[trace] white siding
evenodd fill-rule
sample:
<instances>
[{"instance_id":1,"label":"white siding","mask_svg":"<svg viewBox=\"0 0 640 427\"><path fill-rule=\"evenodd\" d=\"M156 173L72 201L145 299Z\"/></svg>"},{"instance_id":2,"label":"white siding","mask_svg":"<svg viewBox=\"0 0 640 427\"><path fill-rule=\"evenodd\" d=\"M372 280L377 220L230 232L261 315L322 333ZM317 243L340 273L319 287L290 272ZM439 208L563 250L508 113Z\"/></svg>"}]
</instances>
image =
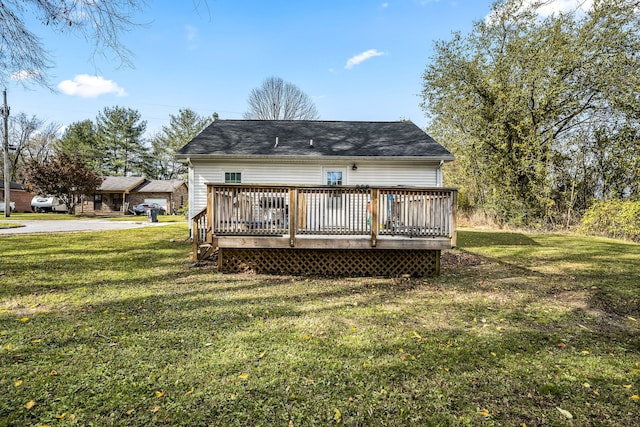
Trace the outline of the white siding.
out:
<instances>
[{"instance_id":1,"label":"white siding","mask_svg":"<svg viewBox=\"0 0 640 427\"><path fill-rule=\"evenodd\" d=\"M439 162L410 162L404 161L388 162L363 160L355 162L357 169L352 169L354 162L338 161L332 162L324 157L315 162L284 162L276 160L267 160L263 162L249 161L212 161L192 160L189 175L189 200L190 216L194 215L201 210L206 207L206 183L224 183L224 172L241 172L243 184L326 185L326 178L323 171L329 168L343 168L347 170L344 185L400 186L436 187L442 182L438 177Z\"/></svg>"}]
</instances>

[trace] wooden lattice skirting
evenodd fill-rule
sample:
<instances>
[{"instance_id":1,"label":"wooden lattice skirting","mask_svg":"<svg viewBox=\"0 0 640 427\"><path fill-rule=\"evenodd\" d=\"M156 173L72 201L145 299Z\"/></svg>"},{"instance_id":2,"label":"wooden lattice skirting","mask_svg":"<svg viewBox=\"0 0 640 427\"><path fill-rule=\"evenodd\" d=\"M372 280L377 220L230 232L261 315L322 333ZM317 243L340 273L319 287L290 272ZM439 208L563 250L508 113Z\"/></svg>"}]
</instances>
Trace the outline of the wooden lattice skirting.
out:
<instances>
[{"instance_id":1,"label":"wooden lattice skirting","mask_svg":"<svg viewBox=\"0 0 640 427\"><path fill-rule=\"evenodd\" d=\"M425 277L439 274L440 264L440 250L334 250L278 249L252 249L220 248L218 254L218 269L225 273L233 273L251 271L261 274L275 274L343 277L370 276L397 277L408 275L414 277Z\"/></svg>"}]
</instances>

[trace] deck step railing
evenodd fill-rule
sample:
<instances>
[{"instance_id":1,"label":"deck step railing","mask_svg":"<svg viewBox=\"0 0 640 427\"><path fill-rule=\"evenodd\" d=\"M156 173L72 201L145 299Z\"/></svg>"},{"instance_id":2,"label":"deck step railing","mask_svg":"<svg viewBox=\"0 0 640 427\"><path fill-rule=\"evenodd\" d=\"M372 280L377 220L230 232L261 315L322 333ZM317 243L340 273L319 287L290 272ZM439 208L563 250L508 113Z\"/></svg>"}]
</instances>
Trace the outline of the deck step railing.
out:
<instances>
[{"instance_id":1,"label":"deck step railing","mask_svg":"<svg viewBox=\"0 0 640 427\"><path fill-rule=\"evenodd\" d=\"M193 225L192 230L193 254L196 259L199 260L206 258L213 249L211 243L211 229L208 221L207 212L207 207L193 216L192 221Z\"/></svg>"}]
</instances>

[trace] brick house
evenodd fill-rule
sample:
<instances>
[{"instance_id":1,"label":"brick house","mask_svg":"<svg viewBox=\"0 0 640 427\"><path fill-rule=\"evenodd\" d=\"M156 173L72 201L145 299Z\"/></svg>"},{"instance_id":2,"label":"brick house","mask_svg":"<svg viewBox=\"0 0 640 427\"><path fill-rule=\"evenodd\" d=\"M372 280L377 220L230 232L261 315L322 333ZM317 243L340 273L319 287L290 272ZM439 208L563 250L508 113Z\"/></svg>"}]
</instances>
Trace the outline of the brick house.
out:
<instances>
[{"instance_id":1,"label":"brick house","mask_svg":"<svg viewBox=\"0 0 640 427\"><path fill-rule=\"evenodd\" d=\"M31 193L26 186L11 181L10 186L10 201L15 203L15 212L31 212L31 201L35 194ZM4 204L4 191L5 181L2 179L0 179L0 202Z\"/></svg>"},{"instance_id":2,"label":"brick house","mask_svg":"<svg viewBox=\"0 0 640 427\"><path fill-rule=\"evenodd\" d=\"M113 215L120 215L131 214L135 205L142 203L157 203L165 208L168 214L186 205L188 192L187 184L181 180L151 180L141 177L104 177L104 181L93 196L87 196L76 206L75 213L80 214Z\"/></svg>"},{"instance_id":3,"label":"brick house","mask_svg":"<svg viewBox=\"0 0 640 427\"><path fill-rule=\"evenodd\" d=\"M157 203L164 208L168 214L172 214L186 205L188 196L188 188L186 182L182 180L177 180L146 180L131 192L130 197L131 207L141 203Z\"/></svg>"}]
</instances>

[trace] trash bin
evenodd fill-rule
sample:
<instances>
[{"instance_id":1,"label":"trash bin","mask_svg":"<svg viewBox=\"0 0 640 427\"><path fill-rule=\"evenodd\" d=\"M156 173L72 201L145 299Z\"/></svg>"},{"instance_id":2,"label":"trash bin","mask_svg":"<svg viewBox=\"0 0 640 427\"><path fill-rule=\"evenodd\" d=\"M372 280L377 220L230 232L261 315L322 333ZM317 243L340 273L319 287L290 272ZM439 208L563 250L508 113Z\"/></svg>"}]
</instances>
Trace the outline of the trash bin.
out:
<instances>
[{"instance_id":1,"label":"trash bin","mask_svg":"<svg viewBox=\"0 0 640 427\"><path fill-rule=\"evenodd\" d=\"M158 217L159 209L155 208L151 208L148 210L149 222L158 222Z\"/></svg>"}]
</instances>

